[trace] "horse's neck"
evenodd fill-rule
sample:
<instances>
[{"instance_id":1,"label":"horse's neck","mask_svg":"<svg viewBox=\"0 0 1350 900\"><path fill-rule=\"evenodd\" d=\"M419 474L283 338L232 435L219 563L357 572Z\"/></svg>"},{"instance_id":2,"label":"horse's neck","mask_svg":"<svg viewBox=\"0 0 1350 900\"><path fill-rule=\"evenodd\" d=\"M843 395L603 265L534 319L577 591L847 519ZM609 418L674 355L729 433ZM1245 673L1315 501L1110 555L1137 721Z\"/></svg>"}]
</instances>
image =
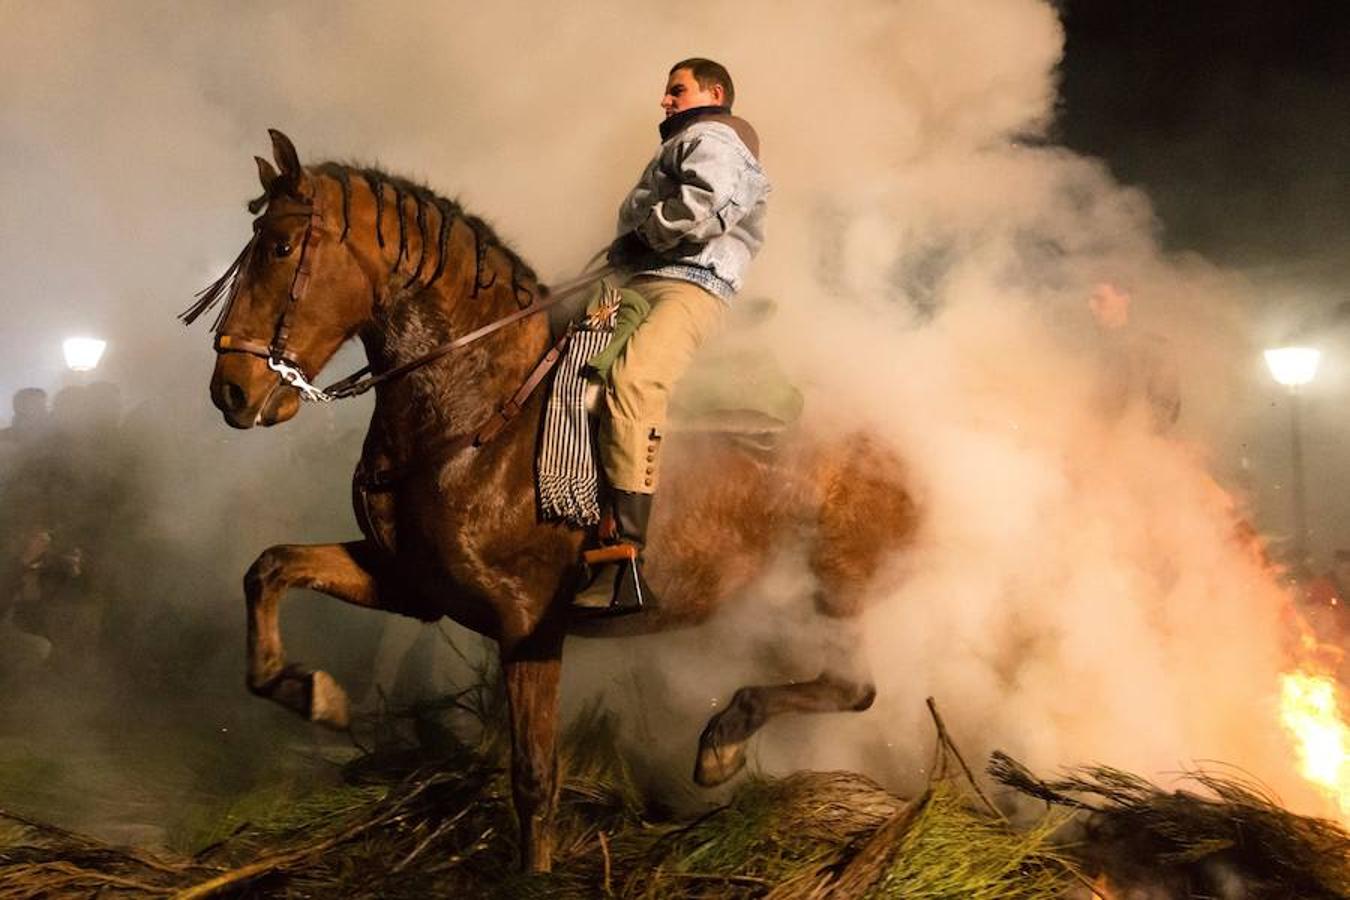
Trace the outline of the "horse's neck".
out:
<instances>
[{"instance_id":1,"label":"horse's neck","mask_svg":"<svg viewBox=\"0 0 1350 900\"><path fill-rule=\"evenodd\" d=\"M502 331L454 351L379 387L374 425L390 455L405 462L413 458L433 460L469 447L475 433L527 377L531 365L547 348L547 318L541 315L507 326ZM372 333L364 336L368 357L377 371L408 363L444 344L513 312L502 302L485 302L485 295L473 296L451 283L442 289L424 291L395 305Z\"/></svg>"},{"instance_id":2,"label":"horse's neck","mask_svg":"<svg viewBox=\"0 0 1350 900\"><path fill-rule=\"evenodd\" d=\"M413 362L438 347L519 310L521 300L539 294L532 277L521 282L514 257L498 244L485 225L456 213L446 220L452 206L378 186L369 206L361 205L370 227L352 229L363 250L357 255L376 293L374 316L360 334L373 370L380 372ZM547 323L541 316L517 323L378 386L372 437L398 460L434 460L463 446L524 379L547 345ZM372 201L378 195L387 198L383 206ZM380 241L379 222L387 239Z\"/></svg>"}]
</instances>

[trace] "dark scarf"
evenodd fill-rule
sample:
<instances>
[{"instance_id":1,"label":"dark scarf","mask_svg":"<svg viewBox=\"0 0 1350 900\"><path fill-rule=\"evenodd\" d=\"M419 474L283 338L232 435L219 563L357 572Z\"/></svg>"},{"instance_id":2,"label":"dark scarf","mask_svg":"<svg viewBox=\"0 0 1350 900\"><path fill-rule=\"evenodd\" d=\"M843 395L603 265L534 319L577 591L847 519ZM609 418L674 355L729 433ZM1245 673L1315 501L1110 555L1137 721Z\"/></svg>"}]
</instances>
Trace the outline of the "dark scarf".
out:
<instances>
[{"instance_id":1,"label":"dark scarf","mask_svg":"<svg viewBox=\"0 0 1350 900\"><path fill-rule=\"evenodd\" d=\"M659 125L660 136L664 142L698 120L712 115L730 116L730 108L725 106L707 105L709 106L692 107L665 118Z\"/></svg>"},{"instance_id":2,"label":"dark scarf","mask_svg":"<svg viewBox=\"0 0 1350 900\"><path fill-rule=\"evenodd\" d=\"M705 119L720 122L732 128L754 157L759 159L759 138L752 126L744 120L731 114L728 107L710 105L688 109L667 118L660 125L660 131L663 142L672 138L694 123Z\"/></svg>"}]
</instances>

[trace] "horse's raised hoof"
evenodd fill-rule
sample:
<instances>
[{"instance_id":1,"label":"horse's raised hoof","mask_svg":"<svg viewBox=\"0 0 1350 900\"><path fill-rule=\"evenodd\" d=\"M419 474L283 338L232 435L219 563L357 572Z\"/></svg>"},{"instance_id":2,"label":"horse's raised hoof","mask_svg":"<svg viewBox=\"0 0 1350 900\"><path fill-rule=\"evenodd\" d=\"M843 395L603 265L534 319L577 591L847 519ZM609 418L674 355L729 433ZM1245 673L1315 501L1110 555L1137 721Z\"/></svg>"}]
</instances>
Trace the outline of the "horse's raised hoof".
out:
<instances>
[{"instance_id":1,"label":"horse's raised hoof","mask_svg":"<svg viewBox=\"0 0 1350 900\"><path fill-rule=\"evenodd\" d=\"M701 740L693 778L697 784L706 788L716 787L730 780L744 768L747 756L746 749L747 741L739 741L727 744L720 744L714 741Z\"/></svg>"},{"instance_id":2,"label":"horse's raised hoof","mask_svg":"<svg viewBox=\"0 0 1350 900\"><path fill-rule=\"evenodd\" d=\"M744 692L739 690L728 707L711 718L700 736L698 753L693 777L696 783L703 787L715 787L724 783L739 773L746 763L746 746L754 729L743 728L741 704Z\"/></svg>"},{"instance_id":3,"label":"horse's raised hoof","mask_svg":"<svg viewBox=\"0 0 1350 900\"><path fill-rule=\"evenodd\" d=\"M743 688L736 690L726 708L709 719L700 737L699 750L693 779L701 786L712 787L722 784L736 775L746 764L746 747L749 740L768 718L754 688Z\"/></svg>"},{"instance_id":4,"label":"horse's raised hoof","mask_svg":"<svg viewBox=\"0 0 1350 900\"><path fill-rule=\"evenodd\" d=\"M318 670L311 674L311 692L310 721L338 730L344 730L349 727L350 721L348 697L344 689L326 671Z\"/></svg>"}]
</instances>

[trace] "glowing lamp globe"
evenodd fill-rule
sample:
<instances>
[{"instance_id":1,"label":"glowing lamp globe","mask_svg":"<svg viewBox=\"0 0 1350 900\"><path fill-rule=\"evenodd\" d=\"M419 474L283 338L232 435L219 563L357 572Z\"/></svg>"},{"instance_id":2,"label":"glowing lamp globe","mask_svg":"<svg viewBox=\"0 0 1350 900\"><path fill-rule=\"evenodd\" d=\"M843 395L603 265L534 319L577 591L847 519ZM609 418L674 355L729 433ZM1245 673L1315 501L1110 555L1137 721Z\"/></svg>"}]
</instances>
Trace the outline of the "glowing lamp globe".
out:
<instances>
[{"instance_id":1,"label":"glowing lamp globe","mask_svg":"<svg viewBox=\"0 0 1350 900\"><path fill-rule=\"evenodd\" d=\"M73 371L80 372L92 371L97 367L106 348L106 342L97 338L74 337L64 340L63 345L63 350L67 367Z\"/></svg>"},{"instance_id":2,"label":"glowing lamp globe","mask_svg":"<svg viewBox=\"0 0 1350 900\"><path fill-rule=\"evenodd\" d=\"M1314 348L1302 347L1284 347L1264 351L1264 358L1273 378L1281 385L1291 388L1309 384L1315 377L1320 359L1320 351Z\"/></svg>"}]
</instances>

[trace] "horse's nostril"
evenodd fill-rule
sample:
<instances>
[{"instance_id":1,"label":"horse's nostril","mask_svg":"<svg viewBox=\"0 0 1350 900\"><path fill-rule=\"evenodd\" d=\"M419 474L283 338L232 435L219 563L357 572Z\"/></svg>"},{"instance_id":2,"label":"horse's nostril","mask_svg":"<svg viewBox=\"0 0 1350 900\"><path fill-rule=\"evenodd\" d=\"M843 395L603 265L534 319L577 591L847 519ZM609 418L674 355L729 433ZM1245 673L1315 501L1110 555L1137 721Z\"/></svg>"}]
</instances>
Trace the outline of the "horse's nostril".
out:
<instances>
[{"instance_id":1,"label":"horse's nostril","mask_svg":"<svg viewBox=\"0 0 1350 900\"><path fill-rule=\"evenodd\" d=\"M238 385L228 382L224 384L222 392L226 410L230 412L237 412L243 409L247 403L247 397L244 391Z\"/></svg>"}]
</instances>

